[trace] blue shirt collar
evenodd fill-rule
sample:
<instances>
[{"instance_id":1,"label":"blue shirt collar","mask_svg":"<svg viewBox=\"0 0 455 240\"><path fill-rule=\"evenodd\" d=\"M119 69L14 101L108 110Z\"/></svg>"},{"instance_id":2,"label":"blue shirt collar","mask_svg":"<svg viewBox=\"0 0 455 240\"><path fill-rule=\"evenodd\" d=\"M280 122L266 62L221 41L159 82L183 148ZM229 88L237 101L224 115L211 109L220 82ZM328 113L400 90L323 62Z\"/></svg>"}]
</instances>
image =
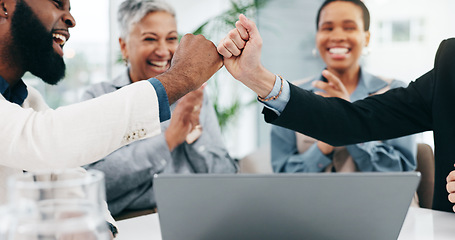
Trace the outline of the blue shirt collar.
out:
<instances>
[{"instance_id":1,"label":"blue shirt collar","mask_svg":"<svg viewBox=\"0 0 455 240\"><path fill-rule=\"evenodd\" d=\"M9 102L15 103L21 106L28 95L27 87L23 81L21 80L15 85L12 87L10 87L9 83L3 78L0 75L0 92L6 100L11 101Z\"/></svg>"},{"instance_id":2,"label":"blue shirt collar","mask_svg":"<svg viewBox=\"0 0 455 240\"><path fill-rule=\"evenodd\" d=\"M351 101L354 101L365 98L365 96L367 96L373 94L378 91L386 87L388 84L387 82L365 71L364 72L362 68L360 68L359 78L359 82L357 87L355 91L351 94Z\"/></svg>"}]
</instances>

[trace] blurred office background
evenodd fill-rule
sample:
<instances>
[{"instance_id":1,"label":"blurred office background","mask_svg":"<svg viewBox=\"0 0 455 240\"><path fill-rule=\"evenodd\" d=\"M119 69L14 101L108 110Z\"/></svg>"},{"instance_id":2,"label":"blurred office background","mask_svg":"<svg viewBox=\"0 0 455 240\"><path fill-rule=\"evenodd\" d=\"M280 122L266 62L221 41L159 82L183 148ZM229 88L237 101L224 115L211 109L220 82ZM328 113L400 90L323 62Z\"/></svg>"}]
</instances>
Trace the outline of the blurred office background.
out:
<instances>
[{"instance_id":1,"label":"blurred office background","mask_svg":"<svg viewBox=\"0 0 455 240\"><path fill-rule=\"evenodd\" d=\"M455 0L364 0L371 13L371 40L368 55L363 58L363 67L374 74L395 78L408 82L412 81L432 68L435 53L441 40L455 36L455 16L453 12ZM50 106L55 108L77 102L87 85L112 79L125 68L119 60L118 33L116 18L117 7L122 0L77 0L71 2L73 14L78 25L71 31L71 38L65 47L65 60L67 64L67 74L65 79L56 86L47 86L27 73L25 80L42 92ZM237 6L252 6L246 13L257 22L264 41L262 59L265 66L273 72L281 74L290 81L296 80L320 73L323 67L322 61L313 55L312 51L315 47L315 17L322 0L233 0ZM221 110L235 109L227 114L232 115L223 126L224 141L233 157L240 158L260 148L269 144L270 138L269 134L270 128L263 120L261 112L262 106L254 101L255 95L239 83L235 81L224 71L220 71L209 84L208 91ZM230 0L166 0L176 8L178 29L180 34L192 33L202 24L221 15L234 7ZM216 44L227 31L219 27L217 32L212 32L206 36ZM419 134L419 141L428 143L433 147L432 133Z\"/></svg>"}]
</instances>

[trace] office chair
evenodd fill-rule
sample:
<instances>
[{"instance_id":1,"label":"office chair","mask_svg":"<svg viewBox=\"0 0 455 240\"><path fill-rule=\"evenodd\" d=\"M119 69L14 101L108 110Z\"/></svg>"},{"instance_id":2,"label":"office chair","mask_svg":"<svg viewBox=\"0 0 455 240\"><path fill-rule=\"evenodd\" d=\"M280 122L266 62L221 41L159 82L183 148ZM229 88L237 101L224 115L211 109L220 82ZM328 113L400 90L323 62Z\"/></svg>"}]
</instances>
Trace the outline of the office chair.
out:
<instances>
[{"instance_id":1,"label":"office chair","mask_svg":"<svg viewBox=\"0 0 455 240\"><path fill-rule=\"evenodd\" d=\"M417 189L417 193L420 207L425 208L431 209L433 200L435 169L434 156L432 148L428 144L422 143L418 143L417 148L417 166L416 171L421 172L421 180L419 185Z\"/></svg>"},{"instance_id":2,"label":"office chair","mask_svg":"<svg viewBox=\"0 0 455 240\"><path fill-rule=\"evenodd\" d=\"M271 150L269 145L264 145L255 151L246 156L239 161L239 173L273 173L272 167L271 164L271 156L270 152Z\"/></svg>"}]
</instances>

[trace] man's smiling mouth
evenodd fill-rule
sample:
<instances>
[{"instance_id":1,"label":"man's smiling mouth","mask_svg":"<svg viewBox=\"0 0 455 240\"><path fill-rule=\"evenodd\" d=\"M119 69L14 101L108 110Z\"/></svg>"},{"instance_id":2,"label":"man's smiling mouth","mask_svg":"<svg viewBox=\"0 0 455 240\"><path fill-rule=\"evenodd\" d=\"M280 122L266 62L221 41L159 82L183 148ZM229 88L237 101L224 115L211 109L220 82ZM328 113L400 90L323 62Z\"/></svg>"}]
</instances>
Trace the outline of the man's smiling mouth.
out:
<instances>
[{"instance_id":1,"label":"man's smiling mouth","mask_svg":"<svg viewBox=\"0 0 455 240\"><path fill-rule=\"evenodd\" d=\"M56 52L61 56L65 55L64 54L63 49L63 47L67 41L69 37L69 35L67 35L59 33L54 32L53 34L52 32L53 43L53 47Z\"/></svg>"},{"instance_id":2,"label":"man's smiling mouth","mask_svg":"<svg viewBox=\"0 0 455 240\"><path fill-rule=\"evenodd\" d=\"M57 33L54 33L52 34L53 38L54 42L55 42L59 45L61 46L59 47L63 47L67 40L67 37L61 34Z\"/></svg>"}]
</instances>

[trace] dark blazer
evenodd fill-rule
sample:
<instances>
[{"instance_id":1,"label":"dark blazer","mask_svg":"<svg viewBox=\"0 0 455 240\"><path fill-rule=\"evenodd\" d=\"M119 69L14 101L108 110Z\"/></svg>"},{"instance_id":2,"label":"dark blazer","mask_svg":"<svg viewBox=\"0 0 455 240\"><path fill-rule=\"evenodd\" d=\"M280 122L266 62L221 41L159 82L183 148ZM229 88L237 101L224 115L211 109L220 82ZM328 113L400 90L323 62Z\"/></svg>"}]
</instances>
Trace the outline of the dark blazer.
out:
<instances>
[{"instance_id":1,"label":"dark blazer","mask_svg":"<svg viewBox=\"0 0 455 240\"><path fill-rule=\"evenodd\" d=\"M455 39L448 39L441 43L436 55L434 68L404 88L393 89L381 95L377 95L352 103L336 98L324 98L290 84L291 96L287 106L279 117L271 110L264 108L265 120L270 123L297 131L336 146L345 145L375 140L384 140L430 130L434 130L435 152L435 184L433 200L433 209L452 212L452 205L448 200L448 194L446 190L446 177L454 169L455 157Z\"/></svg>"}]
</instances>

